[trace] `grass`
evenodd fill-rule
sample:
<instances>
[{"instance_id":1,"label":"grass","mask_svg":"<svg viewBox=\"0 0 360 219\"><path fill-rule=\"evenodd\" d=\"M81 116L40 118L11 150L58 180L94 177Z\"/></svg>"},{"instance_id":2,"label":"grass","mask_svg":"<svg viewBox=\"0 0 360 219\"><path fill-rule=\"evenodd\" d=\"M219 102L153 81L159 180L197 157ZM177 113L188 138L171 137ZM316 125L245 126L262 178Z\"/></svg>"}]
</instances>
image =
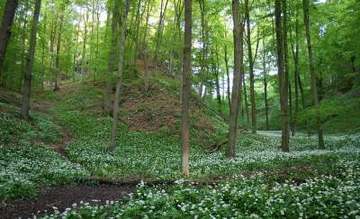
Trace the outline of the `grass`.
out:
<instances>
[{"instance_id":1,"label":"grass","mask_svg":"<svg viewBox=\"0 0 360 219\"><path fill-rule=\"evenodd\" d=\"M39 186L78 182L91 176L119 181L146 180L165 180L176 181L175 185L148 186L140 184L135 194L127 200L111 202L107 204L92 206L85 204L46 216L44 218L106 218L110 217L133 218L160 218L226 217L254 218L258 217L275 218L286 216L290 218L332 218L345 217L354 218L359 215L360 175L360 137L356 135L342 138L326 138L327 150L316 150L316 139L299 136L291 139L291 153L283 153L279 152L280 138L242 133L239 137L236 160L227 160L222 150L209 154L202 145L193 142L191 148L190 166L191 178L182 180L181 167L181 153L179 136L165 128L157 132L132 131L122 122L120 126L116 150L112 153L106 151L110 138L111 118L102 114L100 106L96 105L101 97L100 90L82 84L79 89L53 96L44 94L43 99L54 100L54 106L49 112L51 116L42 114L33 114L34 118L33 122L23 122L10 106L2 104L0 122L4 136L0 153L0 199L35 197ZM66 127L73 140L66 146L67 161L48 147L61 140L61 127ZM226 125L209 112L206 116L213 120L214 132L222 134L212 136L221 139L226 131ZM199 138L199 130L193 128L192 133L193 138Z\"/></svg>"}]
</instances>

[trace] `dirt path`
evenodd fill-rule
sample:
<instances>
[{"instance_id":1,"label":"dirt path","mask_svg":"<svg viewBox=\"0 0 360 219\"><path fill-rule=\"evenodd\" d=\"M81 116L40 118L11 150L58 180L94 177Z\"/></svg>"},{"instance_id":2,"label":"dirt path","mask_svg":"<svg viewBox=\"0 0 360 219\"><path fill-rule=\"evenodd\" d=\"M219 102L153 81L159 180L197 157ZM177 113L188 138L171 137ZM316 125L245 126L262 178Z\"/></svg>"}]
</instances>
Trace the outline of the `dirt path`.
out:
<instances>
[{"instance_id":1,"label":"dirt path","mask_svg":"<svg viewBox=\"0 0 360 219\"><path fill-rule=\"evenodd\" d=\"M97 185L68 185L42 189L37 199L33 200L19 200L13 201L0 205L0 216L2 219L25 218L34 218L34 215L41 215L46 212L50 213L54 211L53 207L56 207L61 212L70 207L75 203L79 204L81 201L95 204L96 203L105 203L106 200L113 201L122 199L126 197L135 190L136 185L130 184L126 185L102 184Z\"/></svg>"}]
</instances>

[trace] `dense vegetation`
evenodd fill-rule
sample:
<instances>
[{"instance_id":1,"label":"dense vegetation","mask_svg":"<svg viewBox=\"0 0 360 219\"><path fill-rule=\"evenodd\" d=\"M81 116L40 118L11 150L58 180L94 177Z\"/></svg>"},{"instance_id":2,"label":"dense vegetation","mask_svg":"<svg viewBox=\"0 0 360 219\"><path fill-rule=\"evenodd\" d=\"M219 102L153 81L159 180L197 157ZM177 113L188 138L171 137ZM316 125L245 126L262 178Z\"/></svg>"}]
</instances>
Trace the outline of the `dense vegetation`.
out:
<instances>
[{"instance_id":1,"label":"dense vegetation","mask_svg":"<svg viewBox=\"0 0 360 219\"><path fill-rule=\"evenodd\" d=\"M0 218L28 217L35 213L41 218L332 218L360 218L360 42L356 39L360 32L360 3L356 0L333 1L329 0L253 0L212 1L200 0L123 0L9 0L0 2ZM110 189L126 190L128 196L101 200L90 199L81 189L85 185L95 190L105 184ZM67 193L77 195L72 205L63 197L50 203L44 194L57 188L73 188Z\"/></svg>"}]
</instances>

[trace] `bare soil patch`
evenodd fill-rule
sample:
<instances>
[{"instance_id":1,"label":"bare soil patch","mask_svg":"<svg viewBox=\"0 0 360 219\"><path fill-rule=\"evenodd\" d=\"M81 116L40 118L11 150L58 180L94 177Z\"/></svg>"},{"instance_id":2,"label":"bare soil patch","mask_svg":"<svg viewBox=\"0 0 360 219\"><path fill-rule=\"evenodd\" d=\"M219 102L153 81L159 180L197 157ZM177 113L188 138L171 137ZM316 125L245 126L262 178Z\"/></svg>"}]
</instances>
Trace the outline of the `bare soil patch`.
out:
<instances>
[{"instance_id":1,"label":"bare soil patch","mask_svg":"<svg viewBox=\"0 0 360 219\"><path fill-rule=\"evenodd\" d=\"M49 213L54 211L53 206L57 207L60 212L70 207L75 203L79 204L82 201L92 203L105 203L106 200L113 201L119 200L124 198L134 191L136 186L133 184L124 184L120 185L112 184L100 184L98 185L69 185L47 188L42 189L38 197L33 200L16 200L0 204L0 217L4 219L19 218L33 218L34 215L39 215L44 214L45 211Z\"/></svg>"}]
</instances>

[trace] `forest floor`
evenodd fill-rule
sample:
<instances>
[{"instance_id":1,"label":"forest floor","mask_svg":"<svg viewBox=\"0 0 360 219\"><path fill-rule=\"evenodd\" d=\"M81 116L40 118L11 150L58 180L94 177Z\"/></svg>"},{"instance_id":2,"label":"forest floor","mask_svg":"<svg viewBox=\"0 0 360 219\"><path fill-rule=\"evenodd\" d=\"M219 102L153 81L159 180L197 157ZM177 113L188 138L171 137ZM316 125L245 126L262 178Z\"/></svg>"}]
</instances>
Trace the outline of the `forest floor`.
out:
<instances>
[{"instance_id":1,"label":"forest floor","mask_svg":"<svg viewBox=\"0 0 360 219\"><path fill-rule=\"evenodd\" d=\"M152 218L167 217L181 218L197 216L231 217L281 217L285 215L289 217L322 217L359 216L360 200L360 137L356 135L338 138L326 137L327 150L316 150L316 138L299 135L291 139L291 153L283 153L279 152L280 139L277 132L261 132L257 134L241 133L237 147L238 154L235 160L228 161L224 156L223 148L211 154L203 146L193 143L191 153L191 178L183 179L181 172L181 154L178 137L164 128L155 132L130 129L127 124L121 123L119 130L118 148L113 154L104 150L108 143L111 124L111 119L100 113L97 104L101 104L101 95L99 90L87 85L69 85L56 94L46 93L37 95L34 106L33 119L30 123L22 122L17 113L17 104L0 97L0 106L1 144L0 159L1 170L0 175L0 214L2 218L29 217L33 214L41 215L45 218L80 218L100 218L115 217L130 218L147 216ZM139 116L144 123L144 105L139 104L137 108L122 115L125 121L125 115ZM226 133L226 127L218 120L214 126L214 133ZM165 110L160 113L163 118L178 119L177 115L167 114L168 109L160 107ZM204 136L204 132L199 134L198 129L191 131L194 137ZM161 97L163 103L168 104L170 100ZM209 116L200 120L217 120Z\"/></svg>"}]
</instances>

